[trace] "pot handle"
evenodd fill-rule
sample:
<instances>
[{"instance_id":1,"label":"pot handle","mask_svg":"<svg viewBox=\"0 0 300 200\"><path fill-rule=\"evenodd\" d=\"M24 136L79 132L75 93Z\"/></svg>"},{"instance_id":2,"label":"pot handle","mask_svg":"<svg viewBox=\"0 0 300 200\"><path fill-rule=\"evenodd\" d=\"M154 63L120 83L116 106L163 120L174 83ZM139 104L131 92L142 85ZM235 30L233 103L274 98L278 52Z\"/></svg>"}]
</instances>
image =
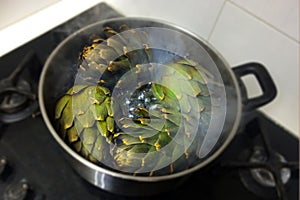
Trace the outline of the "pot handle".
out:
<instances>
[{"instance_id":1,"label":"pot handle","mask_svg":"<svg viewBox=\"0 0 300 200\"><path fill-rule=\"evenodd\" d=\"M253 62L241 65L232 68L237 78L239 85L241 89L242 97L242 101L244 108L242 108L246 111L255 109L261 106L266 104L274 99L277 94L277 90L273 80L272 79L269 73L263 65L259 63ZM263 94L257 97L249 98L248 98L245 85L243 81L242 82L242 77L246 75L251 75L249 74L253 74L257 80L262 90Z\"/></svg>"}]
</instances>

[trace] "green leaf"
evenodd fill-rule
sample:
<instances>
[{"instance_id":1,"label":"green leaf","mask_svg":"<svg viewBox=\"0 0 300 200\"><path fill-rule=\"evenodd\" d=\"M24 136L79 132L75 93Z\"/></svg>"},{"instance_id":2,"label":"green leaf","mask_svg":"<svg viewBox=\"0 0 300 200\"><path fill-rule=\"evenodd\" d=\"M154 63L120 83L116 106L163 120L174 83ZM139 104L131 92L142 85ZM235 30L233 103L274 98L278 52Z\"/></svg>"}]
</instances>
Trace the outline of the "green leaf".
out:
<instances>
[{"instance_id":1,"label":"green leaf","mask_svg":"<svg viewBox=\"0 0 300 200\"><path fill-rule=\"evenodd\" d=\"M72 100L71 98L65 107L63 111L62 115L60 119L60 121L64 129L66 129L70 128L73 124L73 123L75 116L73 112L72 104Z\"/></svg>"},{"instance_id":2,"label":"green leaf","mask_svg":"<svg viewBox=\"0 0 300 200\"><path fill-rule=\"evenodd\" d=\"M93 109L88 109L84 114L80 115L79 115L76 117L80 123L81 123L83 127L88 128L93 126L95 121L94 114L92 110Z\"/></svg>"},{"instance_id":3,"label":"green leaf","mask_svg":"<svg viewBox=\"0 0 300 200\"><path fill-rule=\"evenodd\" d=\"M77 131L75 127L73 126L67 130L67 134L68 140L70 143L76 142L78 140L79 136Z\"/></svg>"},{"instance_id":4,"label":"green leaf","mask_svg":"<svg viewBox=\"0 0 300 200\"><path fill-rule=\"evenodd\" d=\"M98 136L98 130L96 128L92 127L93 128L85 128L83 131L81 138L84 145L93 145L97 136Z\"/></svg>"},{"instance_id":5,"label":"green leaf","mask_svg":"<svg viewBox=\"0 0 300 200\"><path fill-rule=\"evenodd\" d=\"M92 118L93 116L93 120L105 121L106 117L108 116L108 112L107 108L105 104L100 104L102 105L95 105L91 106L91 107L90 111L91 109L93 113Z\"/></svg>"},{"instance_id":6,"label":"green leaf","mask_svg":"<svg viewBox=\"0 0 300 200\"><path fill-rule=\"evenodd\" d=\"M78 141L74 142L72 145L76 152L80 152L82 147L82 143L79 139Z\"/></svg>"},{"instance_id":7,"label":"green leaf","mask_svg":"<svg viewBox=\"0 0 300 200\"><path fill-rule=\"evenodd\" d=\"M107 125L106 121L97 121L96 124L97 127L102 136L108 137L106 136L110 135L108 133Z\"/></svg>"},{"instance_id":8,"label":"green leaf","mask_svg":"<svg viewBox=\"0 0 300 200\"><path fill-rule=\"evenodd\" d=\"M159 84L157 84L153 83L151 88L153 95L157 98L162 101L163 99L164 101L165 95L166 94L164 94L162 86Z\"/></svg>"},{"instance_id":9,"label":"green leaf","mask_svg":"<svg viewBox=\"0 0 300 200\"><path fill-rule=\"evenodd\" d=\"M109 116L106 118L107 127L108 131L113 132L114 132L114 118L113 118Z\"/></svg>"},{"instance_id":10,"label":"green leaf","mask_svg":"<svg viewBox=\"0 0 300 200\"><path fill-rule=\"evenodd\" d=\"M71 95L73 95L83 91L86 87L87 89L87 85L75 85L67 91L66 94Z\"/></svg>"},{"instance_id":11,"label":"green leaf","mask_svg":"<svg viewBox=\"0 0 300 200\"><path fill-rule=\"evenodd\" d=\"M143 118L139 118L138 121L140 121L141 124L145 126L148 126L155 130L160 131L163 129L165 122L165 120L161 119L156 119L150 118L152 119Z\"/></svg>"},{"instance_id":12,"label":"green leaf","mask_svg":"<svg viewBox=\"0 0 300 200\"><path fill-rule=\"evenodd\" d=\"M91 104L87 99L86 92L81 92L83 93L77 94L72 96L72 101L70 103L74 114L78 116L78 115L82 115L87 112Z\"/></svg>"},{"instance_id":13,"label":"green leaf","mask_svg":"<svg viewBox=\"0 0 300 200\"><path fill-rule=\"evenodd\" d=\"M64 95L63 97L59 99L58 103L56 104L55 115L55 119L59 119L60 118L65 107L71 98L71 96L69 95Z\"/></svg>"},{"instance_id":14,"label":"green leaf","mask_svg":"<svg viewBox=\"0 0 300 200\"><path fill-rule=\"evenodd\" d=\"M108 147L106 140L104 139L106 138L101 135L99 135L96 140L91 154L92 154L92 155L97 161L101 161L104 160L107 153L108 151L109 153L109 145Z\"/></svg>"}]
</instances>

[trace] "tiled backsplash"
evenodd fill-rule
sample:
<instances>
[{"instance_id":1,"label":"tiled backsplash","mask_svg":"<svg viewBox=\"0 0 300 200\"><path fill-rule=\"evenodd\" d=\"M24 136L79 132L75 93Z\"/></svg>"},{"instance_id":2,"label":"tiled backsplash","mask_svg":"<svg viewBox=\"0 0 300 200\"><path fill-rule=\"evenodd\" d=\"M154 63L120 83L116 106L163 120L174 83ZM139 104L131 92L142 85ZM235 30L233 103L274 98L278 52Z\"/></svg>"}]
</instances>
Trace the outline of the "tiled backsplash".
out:
<instances>
[{"instance_id":1,"label":"tiled backsplash","mask_svg":"<svg viewBox=\"0 0 300 200\"><path fill-rule=\"evenodd\" d=\"M213 32L209 40L225 57L229 62L231 66L237 65L252 61L260 62L267 68L273 78L278 90L278 94L274 101L273 101L260 109L268 113L270 117L276 120L281 124L285 125L288 129L294 133L298 133L299 107L299 43L294 40L289 38L250 14L245 12L235 5L230 3L226 3ZM254 87L254 84L247 84L249 88Z\"/></svg>"},{"instance_id":2,"label":"tiled backsplash","mask_svg":"<svg viewBox=\"0 0 300 200\"><path fill-rule=\"evenodd\" d=\"M299 29L296 24L299 24L299 0L230 0L230 1L246 11L251 13L252 15L257 17L264 22L285 34L298 41L299 41Z\"/></svg>"},{"instance_id":3,"label":"tiled backsplash","mask_svg":"<svg viewBox=\"0 0 300 200\"><path fill-rule=\"evenodd\" d=\"M299 136L299 31L299 0L233 0L231 1L225 1L225 4L221 11L213 31L209 40L224 56L229 62L233 66L251 61L256 61L264 64L271 74L278 89L278 94L274 101L260 109L265 112L272 118L285 127L294 134ZM250 91L256 86L253 84L247 84Z\"/></svg>"},{"instance_id":4,"label":"tiled backsplash","mask_svg":"<svg viewBox=\"0 0 300 200\"><path fill-rule=\"evenodd\" d=\"M208 38L224 1L225 0L184 0L186 1L178 0L150 0L152 1L144 0L106 0L107 3L123 13L127 16L133 16L148 17L165 20L182 26L196 33L204 38Z\"/></svg>"},{"instance_id":5,"label":"tiled backsplash","mask_svg":"<svg viewBox=\"0 0 300 200\"><path fill-rule=\"evenodd\" d=\"M299 136L299 36L299 15L298 11L299 5L299 0L188 0L184 1L176 0L172 1L156 0L149 1L147 0L109 0L106 2L127 16L137 16L157 18L169 21L182 26L195 33L207 40L227 59L231 66L234 66L252 61L260 62L267 68L273 78L278 89L278 94L274 101L261 108L262 111L267 113L269 116L294 134ZM251 78L252 83L246 82L249 91L256 91L256 85Z\"/></svg>"},{"instance_id":6,"label":"tiled backsplash","mask_svg":"<svg viewBox=\"0 0 300 200\"><path fill-rule=\"evenodd\" d=\"M1 3L0 22L0 29L1 29L19 20L21 20L28 16L33 14L33 13L38 11L58 1L59 0L41 0L43 1L37 0L29 0L31 1L25 0L1 0L0 3Z\"/></svg>"},{"instance_id":7,"label":"tiled backsplash","mask_svg":"<svg viewBox=\"0 0 300 200\"><path fill-rule=\"evenodd\" d=\"M174 23L193 32L209 42L227 59L231 66L234 66L252 61L256 61L261 63L266 66L274 80L278 90L278 94L275 100L267 105L262 107L261 110L267 113L269 116L294 134L299 136L299 32L299 0L184 0L150 0L91 0L87 1L81 0L61 0L44 11L29 17L18 24L0 30L0 56L32 39L95 4L104 1L118 11L126 16L136 16L160 19ZM14 14L15 10L8 10L4 6L0 6L0 13L7 12ZM249 91L255 91L255 85L252 80L252 84L247 84ZM3 2L18 2L15 0L11 1L5 0ZM30 0L31 5L37 0ZM9 36L15 40L8 40ZM22 5L17 8L22 10Z\"/></svg>"}]
</instances>

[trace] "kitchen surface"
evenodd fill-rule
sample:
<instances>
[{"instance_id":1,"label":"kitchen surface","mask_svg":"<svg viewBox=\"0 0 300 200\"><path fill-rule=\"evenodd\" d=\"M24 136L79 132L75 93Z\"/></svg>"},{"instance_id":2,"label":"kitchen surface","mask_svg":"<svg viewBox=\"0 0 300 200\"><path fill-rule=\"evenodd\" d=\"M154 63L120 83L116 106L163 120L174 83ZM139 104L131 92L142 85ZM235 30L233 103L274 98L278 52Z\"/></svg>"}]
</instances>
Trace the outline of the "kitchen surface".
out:
<instances>
[{"instance_id":1,"label":"kitchen surface","mask_svg":"<svg viewBox=\"0 0 300 200\"><path fill-rule=\"evenodd\" d=\"M2 101L8 98L16 98L17 108L1 103L0 120L0 199L8 200L17 199L34 200L41 199L133 199L179 199L193 197L201 192L203 199L211 200L226 199L241 199L262 200L266 199L293 200L299 199L299 40L299 1L295 0L255 0L251 1L235 0L190 0L184 1L148 0L93 0L85 1L81 0L11 1L4 0L0 10L0 81L0 90L2 96L8 89L13 92L16 83L22 90L21 94L27 96L27 101L14 94L10 97L0 96ZM224 57L232 68L250 62L261 63L269 72L277 89L276 97L266 104L248 113L228 147L208 165L199 170L178 189L164 192L153 197L132 197L116 195L98 188L81 178L64 157L64 152L52 137L42 117L37 100L40 74L47 59L51 53L65 38L79 29L95 22L123 16L156 19L185 28L210 44ZM248 98L254 98L264 92L255 76L251 74L243 77Z\"/></svg>"}]
</instances>

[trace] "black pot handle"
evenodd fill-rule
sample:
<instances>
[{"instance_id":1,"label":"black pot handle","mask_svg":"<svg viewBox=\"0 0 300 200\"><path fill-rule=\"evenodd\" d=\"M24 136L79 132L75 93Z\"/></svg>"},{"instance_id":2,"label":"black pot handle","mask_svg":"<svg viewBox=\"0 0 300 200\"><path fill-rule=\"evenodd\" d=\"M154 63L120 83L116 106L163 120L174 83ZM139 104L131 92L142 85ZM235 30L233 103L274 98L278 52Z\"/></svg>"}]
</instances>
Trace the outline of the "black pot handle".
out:
<instances>
[{"instance_id":1,"label":"black pot handle","mask_svg":"<svg viewBox=\"0 0 300 200\"><path fill-rule=\"evenodd\" d=\"M271 101L275 98L277 94L277 90L273 80L272 79L269 73L263 65L259 63L253 62L249 63L238 66L232 68L237 78L242 94L242 102L244 107L242 108L246 111L255 109L261 106L266 104ZM242 77L246 75L251 75L249 74L253 74L256 78L262 90L263 94L257 97L252 98L248 98L246 90L246 88L243 81L242 82Z\"/></svg>"}]
</instances>

